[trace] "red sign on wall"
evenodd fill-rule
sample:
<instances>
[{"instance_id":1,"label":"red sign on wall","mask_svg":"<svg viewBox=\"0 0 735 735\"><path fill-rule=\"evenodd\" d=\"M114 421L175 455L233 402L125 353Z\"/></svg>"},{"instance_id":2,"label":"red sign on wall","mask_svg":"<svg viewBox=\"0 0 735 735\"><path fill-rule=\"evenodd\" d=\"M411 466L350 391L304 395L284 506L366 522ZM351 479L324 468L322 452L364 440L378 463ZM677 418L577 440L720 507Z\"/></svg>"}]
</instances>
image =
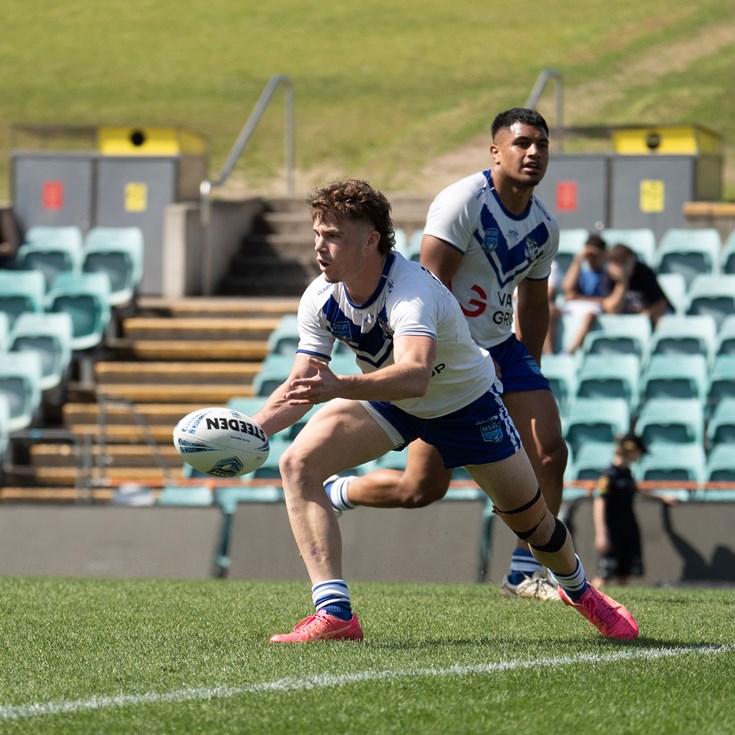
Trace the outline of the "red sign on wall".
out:
<instances>
[{"instance_id":1,"label":"red sign on wall","mask_svg":"<svg viewBox=\"0 0 735 735\"><path fill-rule=\"evenodd\" d=\"M63 209L64 203L64 186L61 181L51 180L43 181L42 192L42 206L44 210L59 210Z\"/></svg>"},{"instance_id":2,"label":"red sign on wall","mask_svg":"<svg viewBox=\"0 0 735 735\"><path fill-rule=\"evenodd\" d=\"M578 186L576 181L559 181L556 186L556 207L557 211L576 211L578 207Z\"/></svg>"}]
</instances>

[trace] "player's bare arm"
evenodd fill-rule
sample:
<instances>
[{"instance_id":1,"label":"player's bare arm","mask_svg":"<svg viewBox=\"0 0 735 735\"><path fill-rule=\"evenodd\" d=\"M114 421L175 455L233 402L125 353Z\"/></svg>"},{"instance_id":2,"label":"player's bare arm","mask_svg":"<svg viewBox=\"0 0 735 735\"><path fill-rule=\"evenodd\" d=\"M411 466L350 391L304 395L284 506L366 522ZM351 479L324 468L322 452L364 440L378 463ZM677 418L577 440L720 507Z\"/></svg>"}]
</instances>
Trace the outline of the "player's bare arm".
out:
<instances>
[{"instance_id":1,"label":"player's bare arm","mask_svg":"<svg viewBox=\"0 0 735 735\"><path fill-rule=\"evenodd\" d=\"M541 364L541 357L549 323L548 286L548 279L537 280L525 279L517 287L518 304L517 309L517 337L521 340L538 364Z\"/></svg>"},{"instance_id":2,"label":"player's bare arm","mask_svg":"<svg viewBox=\"0 0 735 735\"><path fill-rule=\"evenodd\" d=\"M403 336L394 341L394 364L372 373L353 375L336 375L325 364L311 358L310 365L314 372L308 377L298 377L290 381L284 397L291 405L308 405L325 402L334 398L342 398L354 400L369 400L392 401L423 396L426 392L433 368L436 355L435 339L425 336Z\"/></svg>"},{"instance_id":3,"label":"player's bare arm","mask_svg":"<svg viewBox=\"0 0 735 735\"><path fill-rule=\"evenodd\" d=\"M449 288L451 281L462 261L463 255L444 240L431 235L424 235L422 239L420 258L421 264L430 271Z\"/></svg>"}]
</instances>

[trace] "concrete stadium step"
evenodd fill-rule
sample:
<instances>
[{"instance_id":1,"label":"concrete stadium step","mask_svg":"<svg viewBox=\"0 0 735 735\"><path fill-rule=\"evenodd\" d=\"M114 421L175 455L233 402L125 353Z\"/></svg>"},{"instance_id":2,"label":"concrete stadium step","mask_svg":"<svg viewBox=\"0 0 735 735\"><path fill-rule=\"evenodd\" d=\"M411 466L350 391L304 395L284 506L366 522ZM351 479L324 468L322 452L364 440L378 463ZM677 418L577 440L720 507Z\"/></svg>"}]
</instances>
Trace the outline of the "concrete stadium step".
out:
<instances>
[{"instance_id":1,"label":"concrete stadium step","mask_svg":"<svg viewBox=\"0 0 735 735\"><path fill-rule=\"evenodd\" d=\"M157 445L158 457L154 453L150 445L107 444L103 447L93 445L91 453L91 464L97 468L99 462L103 461L106 468L123 467L128 468L159 467L158 458L171 470L182 468L183 461L173 445L170 443L166 445ZM78 452L70 445L66 445L62 448L57 444L38 444L30 447L30 464L35 467L77 467L79 459Z\"/></svg>"},{"instance_id":2,"label":"concrete stadium step","mask_svg":"<svg viewBox=\"0 0 735 735\"><path fill-rule=\"evenodd\" d=\"M153 339L206 341L213 340L267 340L269 335L279 325L280 317L275 316L242 318L232 317L133 317L124 319L122 323L123 337L132 340L149 340Z\"/></svg>"},{"instance_id":3,"label":"concrete stadium step","mask_svg":"<svg viewBox=\"0 0 735 735\"><path fill-rule=\"evenodd\" d=\"M267 340L236 340L152 339L140 340L119 339L108 341L108 347L123 359L137 359L145 361L159 360L198 361L229 361L233 360L252 361L263 361L268 353Z\"/></svg>"},{"instance_id":4,"label":"concrete stadium step","mask_svg":"<svg viewBox=\"0 0 735 735\"><path fill-rule=\"evenodd\" d=\"M78 476L78 468L61 466L45 467L21 466L16 465L9 470L6 475L9 485L23 486L68 487L74 486ZM168 480L174 483L184 479L183 467L173 468L168 472L168 477L157 467L111 467L105 469L104 480L111 486L117 486L121 484L134 483L143 485L150 484L161 486ZM90 477L100 479L97 473L93 471Z\"/></svg>"},{"instance_id":5,"label":"concrete stadium step","mask_svg":"<svg viewBox=\"0 0 735 735\"><path fill-rule=\"evenodd\" d=\"M63 487L42 487L6 486L0 488L0 503L73 503L88 502L101 504L110 502L114 495L114 488L94 488L91 493L81 492L73 486Z\"/></svg>"},{"instance_id":6,"label":"concrete stadium step","mask_svg":"<svg viewBox=\"0 0 735 735\"><path fill-rule=\"evenodd\" d=\"M120 383L163 384L202 384L211 385L241 383L248 386L262 368L262 361L238 362L148 362L106 361L96 363L94 369L95 380L101 387Z\"/></svg>"},{"instance_id":7,"label":"concrete stadium step","mask_svg":"<svg viewBox=\"0 0 735 735\"><path fill-rule=\"evenodd\" d=\"M148 426L160 425L173 426L180 418L197 409L202 407L200 403L182 402L180 403L159 403L139 404L135 407L139 415ZM100 406L95 402L87 403L68 403L63 406L62 413L64 423L69 430L75 431L75 427L80 424L88 425L92 424L97 425L101 417ZM127 406L117 404L105 405L102 413L106 425L121 425L126 426L135 425L135 417Z\"/></svg>"},{"instance_id":8,"label":"concrete stadium step","mask_svg":"<svg viewBox=\"0 0 735 735\"><path fill-rule=\"evenodd\" d=\"M298 308L298 299L290 297L275 297L268 295L261 297L187 297L176 299L162 297L144 296L140 297L138 304L141 313L161 316L180 317L236 317L240 318L272 316L277 317L296 312Z\"/></svg>"},{"instance_id":9,"label":"concrete stadium step","mask_svg":"<svg viewBox=\"0 0 735 735\"><path fill-rule=\"evenodd\" d=\"M98 385L98 392L113 400L126 400L137 404L150 402L159 403L180 403L188 400L198 403L201 407L225 405L230 398L240 396L250 396L255 395L251 384L237 383L215 385L169 384L111 383L103 383Z\"/></svg>"}]
</instances>

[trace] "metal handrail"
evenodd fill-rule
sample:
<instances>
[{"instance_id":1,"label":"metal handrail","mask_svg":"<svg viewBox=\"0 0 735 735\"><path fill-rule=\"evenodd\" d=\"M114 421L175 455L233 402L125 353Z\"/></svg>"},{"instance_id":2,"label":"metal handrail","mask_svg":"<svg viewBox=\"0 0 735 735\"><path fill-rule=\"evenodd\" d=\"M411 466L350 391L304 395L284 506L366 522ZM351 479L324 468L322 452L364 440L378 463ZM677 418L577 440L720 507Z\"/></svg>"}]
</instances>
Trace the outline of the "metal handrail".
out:
<instances>
[{"instance_id":1,"label":"metal handrail","mask_svg":"<svg viewBox=\"0 0 735 735\"><path fill-rule=\"evenodd\" d=\"M561 72L551 69L546 69L540 73L528 98L525 103L525 107L535 109L542 94L550 81L554 81L555 93L555 123L557 128L563 128L563 84Z\"/></svg>"},{"instance_id":2,"label":"metal handrail","mask_svg":"<svg viewBox=\"0 0 735 735\"><path fill-rule=\"evenodd\" d=\"M293 83L289 77L282 75L275 75L270 79L248 119L237 138L227 158L219 175L215 178L202 181L200 185L200 192L202 207L202 222L206 225L209 221L209 199L212 188L220 186L226 182L254 132L267 106L279 87L283 84L285 99L284 144L286 186L288 195L293 194L294 144L294 100Z\"/></svg>"}]
</instances>

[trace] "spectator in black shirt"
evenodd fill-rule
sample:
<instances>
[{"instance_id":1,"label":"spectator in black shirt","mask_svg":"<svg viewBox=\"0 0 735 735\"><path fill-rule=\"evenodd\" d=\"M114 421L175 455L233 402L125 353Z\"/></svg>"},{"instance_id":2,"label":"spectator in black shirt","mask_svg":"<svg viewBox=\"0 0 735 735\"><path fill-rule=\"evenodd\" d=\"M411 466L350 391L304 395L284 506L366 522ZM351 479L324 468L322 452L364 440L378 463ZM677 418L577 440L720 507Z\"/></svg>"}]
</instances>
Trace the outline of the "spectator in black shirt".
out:
<instances>
[{"instance_id":1,"label":"spectator in black shirt","mask_svg":"<svg viewBox=\"0 0 735 735\"><path fill-rule=\"evenodd\" d=\"M654 327L661 316L674 311L658 281L654 271L638 259L635 252L624 244L617 244L610 249L608 256L608 274L613 283L612 293L603 301L603 310L608 313L636 314L641 313L649 317Z\"/></svg>"}]
</instances>

